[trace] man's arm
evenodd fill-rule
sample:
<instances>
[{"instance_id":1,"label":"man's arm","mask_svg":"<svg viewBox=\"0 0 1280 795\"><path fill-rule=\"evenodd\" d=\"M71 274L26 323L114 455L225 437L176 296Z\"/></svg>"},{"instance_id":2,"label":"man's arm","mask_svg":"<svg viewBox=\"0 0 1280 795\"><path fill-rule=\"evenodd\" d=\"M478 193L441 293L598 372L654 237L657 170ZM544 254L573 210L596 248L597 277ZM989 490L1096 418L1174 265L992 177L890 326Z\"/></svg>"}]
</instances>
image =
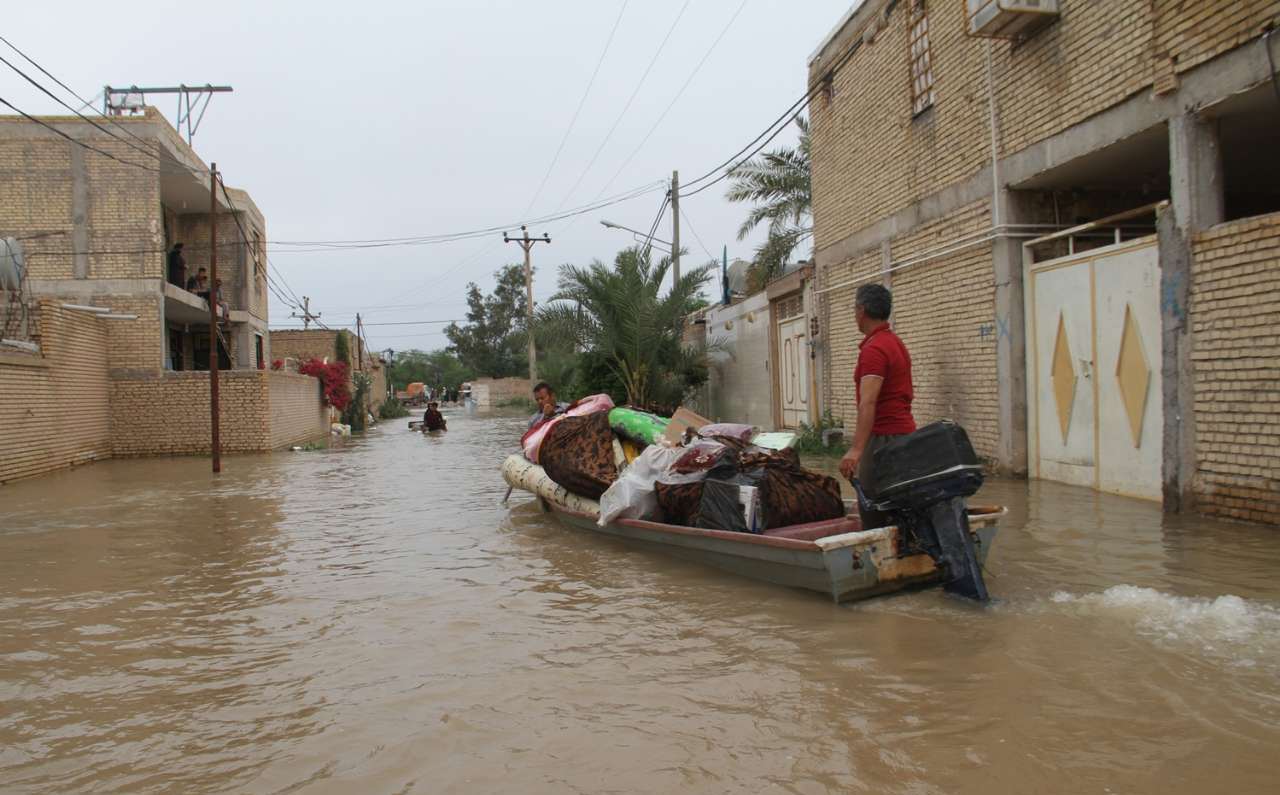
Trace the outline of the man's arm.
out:
<instances>
[{"instance_id":1,"label":"man's arm","mask_svg":"<svg viewBox=\"0 0 1280 795\"><path fill-rule=\"evenodd\" d=\"M840 462L840 471L848 480L857 475L859 465L871 436L875 421L878 396L883 384L884 379L877 375L865 375L861 382L861 397L858 407L857 421L852 445Z\"/></svg>"}]
</instances>

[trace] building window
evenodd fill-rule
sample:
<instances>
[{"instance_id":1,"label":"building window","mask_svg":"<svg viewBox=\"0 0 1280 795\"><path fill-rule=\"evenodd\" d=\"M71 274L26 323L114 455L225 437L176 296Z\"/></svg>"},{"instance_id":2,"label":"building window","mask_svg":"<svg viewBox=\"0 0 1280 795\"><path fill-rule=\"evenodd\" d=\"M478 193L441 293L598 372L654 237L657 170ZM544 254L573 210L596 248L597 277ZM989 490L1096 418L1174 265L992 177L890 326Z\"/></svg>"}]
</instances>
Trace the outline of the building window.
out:
<instances>
[{"instance_id":1,"label":"building window","mask_svg":"<svg viewBox=\"0 0 1280 795\"><path fill-rule=\"evenodd\" d=\"M913 115L917 115L932 106L934 98L933 87L934 82L929 41L929 25L926 6L924 0L913 0L911 8L910 66L911 70Z\"/></svg>"}]
</instances>

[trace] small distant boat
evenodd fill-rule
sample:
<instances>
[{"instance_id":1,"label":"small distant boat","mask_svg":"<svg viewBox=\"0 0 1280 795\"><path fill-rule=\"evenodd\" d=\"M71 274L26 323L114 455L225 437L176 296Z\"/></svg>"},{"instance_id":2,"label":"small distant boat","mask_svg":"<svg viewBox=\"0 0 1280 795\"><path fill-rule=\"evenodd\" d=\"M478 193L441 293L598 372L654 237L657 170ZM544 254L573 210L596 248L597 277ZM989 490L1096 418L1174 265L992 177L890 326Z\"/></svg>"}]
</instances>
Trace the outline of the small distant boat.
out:
<instances>
[{"instance_id":1,"label":"small distant boat","mask_svg":"<svg viewBox=\"0 0 1280 795\"><path fill-rule=\"evenodd\" d=\"M840 603L908 589L942 585L947 578L928 553L905 551L902 535L896 526L863 530L857 513L838 519L771 529L761 535L695 528L642 520L622 519L600 526L598 502L568 492L552 480L541 467L514 453L501 465L504 478L510 486L533 493L543 511L552 513L565 525L623 539L635 545L697 562L762 581L819 592ZM968 506L968 525L978 563L984 562L1007 508L995 506Z\"/></svg>"}]
</instances>

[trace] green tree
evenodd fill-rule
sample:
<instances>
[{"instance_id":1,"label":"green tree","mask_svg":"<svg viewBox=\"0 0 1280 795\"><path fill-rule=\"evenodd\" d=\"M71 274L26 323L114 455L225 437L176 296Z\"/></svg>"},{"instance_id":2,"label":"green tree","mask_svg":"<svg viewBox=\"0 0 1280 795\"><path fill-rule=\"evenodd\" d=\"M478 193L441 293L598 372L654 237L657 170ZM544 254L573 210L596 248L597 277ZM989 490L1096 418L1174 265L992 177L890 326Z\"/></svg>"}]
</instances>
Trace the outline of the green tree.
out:
<instances>
[{"instance_id":1,"label":"green tree","mask_svg":"<svg viewBox=\"0 0 1280 795\"><path fill-rule=\"evenodd\" d=\"M352 362L348 338L348 334L344 329L337 332L335 339L335 360L343 362L350 366Z\"/></svg>"},{"instance_id":2,"label":"green tree","mask_svg":"<svg viewBox=\"0 0 1280 795\"><path fill-rule=\"evenodd\" d=\"M527 369L526 322L527 303L522 265L506 265L496 273L496 286L492 292L485 296L474 282L467 286L467 322L463 325L452 323L444 331L450 343L448 350L466 367L478 374L497 378L522 374Z\"/></svg>"},{"instance_id":3,"label":"green tree","mask_svg":"<svg viewBox=\"0 0 1280 795\"><path fill-rule=\"evenodd\" d=\"M538 331L544 338L568 341L593 358L598 357L621 386L629 405L670 408L691 388L706 380L705 355L684 345L681 335L683 320L697 300L700 288L710 280L711 265L689 270L664 294L661 287L671 266L668 257L655 263L637 246L620 251L611 267L597 260L587 267L565 265L560 268L558 291L538 315Z\"/></svg>"},{"instance_id":4,"label":"green tree","mask_svg":"<svg viewBox=\"0 0 1280 795\"><path fill-rule=\"evenodd\" d=\"M439 386L455 388L460 384L475 377L475 372L461 363L455 355L443 349L426 352L414 349L396 353L390 372L393 389L404 390L409 383L418 382Z\"/></svg>"},{"instance_id":5,"label":"green tree","mask_svg":"<svg viewBox=\"0 0 1280 795\"><path fill-rule=\"evenodd\" d=\"M779 275L797 246L812 235L811 169L809 121L802 115L795 120L801 134L796 147L781 147L739 165L730 173L731 185L726 195L732 202L751 202L753 206L738 231L738 239L742 240L762 223L767 223L768 238L755 252L751 276L753 287L757 289Z\"/></svg>"}]
</instances>

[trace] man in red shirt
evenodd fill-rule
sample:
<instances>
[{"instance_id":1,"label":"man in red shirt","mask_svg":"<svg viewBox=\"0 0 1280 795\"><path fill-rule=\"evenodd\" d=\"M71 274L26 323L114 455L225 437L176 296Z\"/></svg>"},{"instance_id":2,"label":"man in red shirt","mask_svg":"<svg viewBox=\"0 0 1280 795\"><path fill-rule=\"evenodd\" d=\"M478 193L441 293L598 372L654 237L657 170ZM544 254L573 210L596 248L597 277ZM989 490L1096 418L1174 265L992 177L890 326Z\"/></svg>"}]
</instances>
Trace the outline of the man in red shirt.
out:
<instances>
[{"instance_id":1,"label":"man in red shirt","mask_svg":"<svg viewBox=\"0 0 1280 795\"><path fill-rule=\"evenodd\" d=\"M857 402L857 422L851 448L840 461L840 471L847 478L857 477L868 497L874 498L871 488L871 472L875 452L893 437L914 432L916 427L911 411L913 392L910 355L902 341L891 329L888 322L892 306L892 297L888 288L878 284L866 284L857 289L855 300L855 317L860 331L864 334L854 374ZM884 526L889 518L880 512L860 510L864 529Z\"/></svg>"}]
</instances>

